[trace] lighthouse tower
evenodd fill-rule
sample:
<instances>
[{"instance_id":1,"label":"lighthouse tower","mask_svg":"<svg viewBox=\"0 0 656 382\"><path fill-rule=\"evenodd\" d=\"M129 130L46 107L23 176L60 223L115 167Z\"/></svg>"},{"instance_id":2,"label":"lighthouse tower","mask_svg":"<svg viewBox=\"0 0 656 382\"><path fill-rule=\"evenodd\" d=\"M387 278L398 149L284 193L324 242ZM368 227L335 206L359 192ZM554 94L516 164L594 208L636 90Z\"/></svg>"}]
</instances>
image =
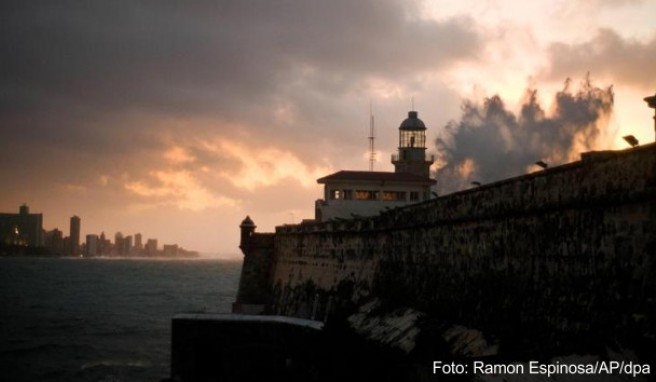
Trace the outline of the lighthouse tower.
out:
<instances>
[{"instance_id":1,"label":"lighthouse tower","mask_svg":"<svg viewBox=\"0 0 656 382\"><path fill-rule=\"evenodd\" d=\"M398 154L392 154L392 163L394 164L396 173L408 173L423 177L428 179L430 175L429 169L434 161L432 157L427 159L426 154L426 127L423 121L419 119L417 111L408 111L408 117L401 124L399 128L399 141Z\"/></svg>"},{"instance_id":2,"label":"lighthouse tower","mask_svg":"<svg viewBox=\"0 0 656 382\"><path fill-rule=\"evenodd\" d=\"M315 220L320 221L327 221L333 219L346 219L377 215L386 210L429 200L431 196L430 188L437 182L430 178L430 167L433 162L433 158L426 158L426 125L419 119L417 111L410 111L407 118L402 122L399 128L399 141L398 154L392 155L392 162L395 167L395 172L365 171L353 171L343 170L318 179L318 184L324 184L324 198L315 201Z\"/></svg>"}]
</instances>

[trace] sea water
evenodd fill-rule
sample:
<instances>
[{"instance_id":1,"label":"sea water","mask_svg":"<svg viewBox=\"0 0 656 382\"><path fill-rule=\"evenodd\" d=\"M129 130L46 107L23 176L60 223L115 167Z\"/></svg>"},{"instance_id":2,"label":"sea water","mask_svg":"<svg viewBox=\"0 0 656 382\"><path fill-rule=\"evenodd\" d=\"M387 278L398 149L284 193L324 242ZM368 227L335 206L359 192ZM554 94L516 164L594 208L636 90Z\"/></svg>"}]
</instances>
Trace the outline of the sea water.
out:
<instances>
[{"instance_id":1,"label":"sea water","mask_svg":"<svg viewBox=\"0 0 656 382\"><path fill-rule=\"evenodd\" d=\"M175 313L188 312L228 313L236 295L241 263L220 260L88 259L0 258L0 381L159 381L169 376L171 318Z\"/></svg>"}]
</instances>

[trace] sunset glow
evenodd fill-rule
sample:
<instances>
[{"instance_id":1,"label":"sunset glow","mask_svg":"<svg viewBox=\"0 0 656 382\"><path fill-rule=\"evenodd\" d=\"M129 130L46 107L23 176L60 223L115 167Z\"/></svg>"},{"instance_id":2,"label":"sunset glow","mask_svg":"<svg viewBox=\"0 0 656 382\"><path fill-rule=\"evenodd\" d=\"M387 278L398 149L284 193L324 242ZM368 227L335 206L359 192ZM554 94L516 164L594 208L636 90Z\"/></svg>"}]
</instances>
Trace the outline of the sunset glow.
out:
<instances>
[{"instance_id":1,"label":"sunset glow","mask_svg":"<svg viewBox=\"0 0 656 382\"><path fill-rule=\"evenodd\" d=\"M516 116L529 88L534 90L548 117L554 111L554 96L569 77L575 88L589 76L594 85L605 90L611 86L614 96L613 113L598 120L603 129L594 141L594 149L626 148L622 135L633 134L642 144L654 141L653 112L642 99L656 92L656 28L653 23L656 1L508 1L386 0L382 1L286 2L167 4L156 2L118 2L71 4L6 5L0 13L0 43L5 53L0 74L0 178L6 180L0 198L0 211L13 213L23 202L44 215L43 228L67 231L70 216L80 216L82 234L119 231L161 238L204 253L238 257L238 223L249 214L261 231L314 216L314 201L323 195L316 179L342 169L363 170L368 168L369 106L373 105L376 127L377 170L389 170L389 156L398 146L397 129L413 102L427 126L428 154L438 154L436 138L446 138L448 122L461 119L463 101L480 105L496 94ZM537 145L499 124L499 143L508 147ZM453 170L471 177L478 165L470 159L455 166ZM576 144L569 159L576 159L585 144Z\"/></svg>"}]
</instances>

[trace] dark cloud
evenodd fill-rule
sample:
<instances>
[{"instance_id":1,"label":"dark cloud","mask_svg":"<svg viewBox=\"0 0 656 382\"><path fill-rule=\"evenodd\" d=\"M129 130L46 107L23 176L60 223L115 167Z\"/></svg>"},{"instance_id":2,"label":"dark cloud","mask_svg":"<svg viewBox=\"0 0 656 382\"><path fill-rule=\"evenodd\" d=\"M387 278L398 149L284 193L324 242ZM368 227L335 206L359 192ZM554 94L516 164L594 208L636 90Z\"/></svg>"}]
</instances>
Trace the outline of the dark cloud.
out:
<instances>
[{"instance_id":1,"label":"dark cloud","mask_svg":"<svg viewBox=\"0 0 656 382\"><path fill-rule=\"evenodd\" d=\"M295 1L269 2L199 1L192 4L168 1L118 1L5 2L0 7L0 137L0 160L13 160L25 168L37 169L49 162L77 162L77 166L60 168L62 172L97 172L96 168L121 163L136 152L164 147L161 136L164 131L184 138L217 135L234 136L233 129L251 128L256 137L252 143L310 142L318 134L340 140L351 131L345 121L354 121L351 105L344 105L344 95L369 91L363 84L371 77L401 83L423 71L436 69L475 55L482 41L469 20L455 19L439 22L420 19L417 4L390 0L376 1ZM276 110L283 106L295 112L293 120L275 120ZM3 167L0 174L11 178L13 168ZM206 122L199 127L192 122L199 118ZM128 171L136 171L143 163L132 166ZM170 122L164 127L157 119ZM28 150L18 149L27 144Z\"/></svg>"},{"instance_id":2,"label":"dark cloud","mask_svg":"<svg viewBox=\"0 0 656 382\"><path fill-rule=\"evenodd\" d=\"M550 78L556 79L587 72L592 72L599 76L611 77L619 84L636 87L651 91L656 87L656 73L653 69L656 58L656 35L649 40L644 42L632 39L625 39L616 32L609 29L600 29L594 38L584 43L576 44L555 43L550 48L551 63Z\"/></svg>"},{"instance_id":3,"label":"dark cloud","mask_svg":"<svg viewBox=\"0 0 656 382\"><path fill-rule=\"evenodd\" d=\"M3 113L82 107L87 110L110 113L134 110L174 114L204 114L243 118L249 116L242 110L245 104L255 111L262 102L269 102L307 69L319 76L333 78L335 86L328 90L338 94L358 77L369 75L391 77L437 67L474 53L479 42L478 37L463 21L432 22L411 16L408 7L394 1L353 2L344 0L331 2L310 1L256 2L200 2L190 6L182 3L149 1L77 2L25 2L3 11L0 44L4 52L0 75L2 89L0 109Z\"/></svg>"},{"instance_id":4,"label":"dark cloud","mask_svg":"<svg viewBox=\"0 0 656 382\"><path fill-rule=\"evenodd\" d=\"M466 100L462 107L462 115L459 121L452 121L446 127L446 136L436 140L438 152L444 165L437 173L440 192L450 192L469 187L472 181L486 183L525 173L529 166L541 159L553 166L567 161L574 150L587 150L593 148L601 128L607 122L613 107L613 92L611 87L604 89L595 86L587 79L576 92L572 91L569 80L566 81L564 89L556 94L552 113L546 113L537 100L537 90L528 90L519 115L509 111L500 97L496 96L486 99L482 106Z\"/></svg>"}]
</instances>

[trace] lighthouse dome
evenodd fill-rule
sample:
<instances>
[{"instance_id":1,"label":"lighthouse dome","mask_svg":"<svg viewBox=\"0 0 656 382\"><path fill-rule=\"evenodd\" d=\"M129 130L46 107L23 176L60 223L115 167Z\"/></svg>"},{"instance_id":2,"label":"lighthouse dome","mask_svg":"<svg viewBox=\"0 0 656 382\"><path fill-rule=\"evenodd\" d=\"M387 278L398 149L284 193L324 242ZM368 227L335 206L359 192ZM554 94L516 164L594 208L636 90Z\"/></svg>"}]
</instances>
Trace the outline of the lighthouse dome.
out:
<instances>
[{"instance_id":1,"label":"lighthouse dome","mask_svg":"<svg viewBox=\"0 0 656 382\"><path fill-rule=\"evenodd\" d=\"M418 111L408 111L408 117L400 125L399 129L404 130L426 130L426 126L422 120L418 118Z\"/></svg>"}]
</instances>

